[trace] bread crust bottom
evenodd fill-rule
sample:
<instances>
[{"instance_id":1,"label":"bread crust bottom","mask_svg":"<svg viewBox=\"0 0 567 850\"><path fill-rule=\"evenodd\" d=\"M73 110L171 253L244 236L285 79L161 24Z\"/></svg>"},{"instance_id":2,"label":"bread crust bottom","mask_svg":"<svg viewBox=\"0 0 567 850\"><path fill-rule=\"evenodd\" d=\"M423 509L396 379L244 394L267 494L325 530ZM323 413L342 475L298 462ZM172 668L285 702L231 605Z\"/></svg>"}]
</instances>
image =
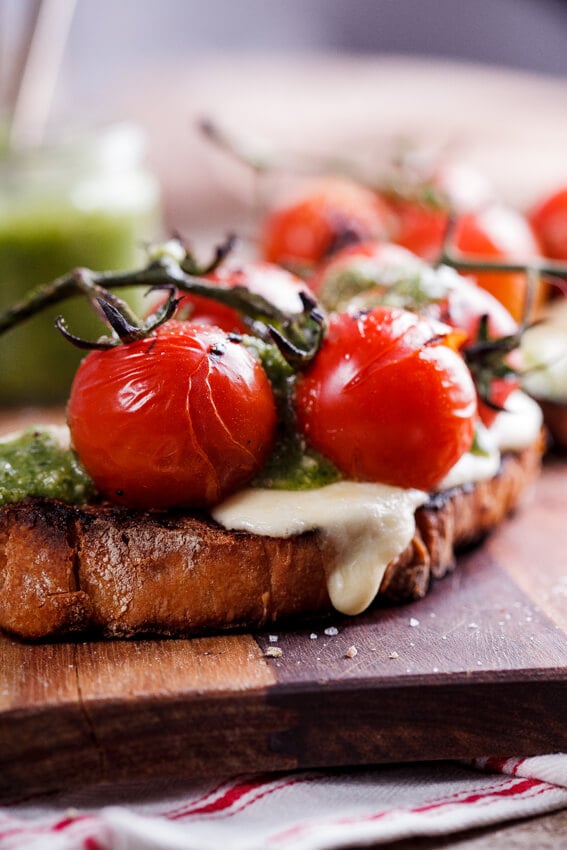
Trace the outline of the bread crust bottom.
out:
<instances>
[{"instance_id":1,"label":"bread crust bottom","mask_svg":"<svg viewBox=\"0 0 567 850\"><path fill-rule=\"evenodd\" d=\"M142 634L178 636L240 628L260 628L277 620L326 614L332 610L326 587L323 553L317 531L285 539L224 530L206 516L134 512L114 506L72 506L52 500L32 499L0 508L0 628L21 638L35 640L84 632L110 637L129 637ZM397 604L425 596L432 579L440 578L456 566L455 554L460 548L481 539L514 510L527 486L538 475L543 447L540 439L521 453L503 455L500 472L493 479L434 495L416 514L416 533L410 545L387 569L377 597Z\"/></svg>"}]
</instances>

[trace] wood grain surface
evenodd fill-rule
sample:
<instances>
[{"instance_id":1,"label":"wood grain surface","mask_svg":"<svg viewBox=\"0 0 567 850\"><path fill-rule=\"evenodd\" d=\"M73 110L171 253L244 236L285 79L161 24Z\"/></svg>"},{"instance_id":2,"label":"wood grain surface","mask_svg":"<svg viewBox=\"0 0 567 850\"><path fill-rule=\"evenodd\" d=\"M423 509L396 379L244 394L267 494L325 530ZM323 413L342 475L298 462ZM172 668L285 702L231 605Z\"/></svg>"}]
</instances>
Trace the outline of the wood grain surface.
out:
<instances>
[{"instance_id":1,"label":"wood grain surface","mask_svg":"<svg viewBox=\"0 0 567 850\"><path fill-rule=\"evenodd\" d=\"M540 753L567 748L567 460L551 457L521 510L480 547L460 556L457 572L437 584L426 599L399 608L375 608L358 617L306 622L260 634L237 634L188 640L83 641L26 645L5 636L0 637L0 794L4 799L79 783L134 780L146 777L215 774L315 766ZM5 431L14 424L6 418L0 422Z\"/></svg>"}]
</instances>

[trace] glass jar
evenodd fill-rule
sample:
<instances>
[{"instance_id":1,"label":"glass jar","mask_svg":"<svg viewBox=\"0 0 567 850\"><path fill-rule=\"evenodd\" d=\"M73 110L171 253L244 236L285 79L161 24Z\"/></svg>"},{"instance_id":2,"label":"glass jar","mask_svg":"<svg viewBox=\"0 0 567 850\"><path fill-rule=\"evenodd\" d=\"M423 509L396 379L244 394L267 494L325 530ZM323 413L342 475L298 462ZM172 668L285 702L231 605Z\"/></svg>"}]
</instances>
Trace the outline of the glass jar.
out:
<instances>
[{"instance_id":1,"label":"glass jar","mask_svg":"<svg viewBox=\"0 0 567 850\"><path fill-rule=\"evenodd\" d=\"M31 290L79 266L100 270L121 270L140 266L144 261L144 243L159 238L159 191L156 179L144 166L144 136L139 129L130 125L114 125L86 137L75 138L43 149L0 157L0 312L15 303ZM60 403L66 399L76 367L84 354L67 342L54 327L55 316L63 315L71 332L94 339L101 334L102 326L85 299L80 297L61 303L0 335L0 405ZM142 293L119 293L135 307Z\"/></svg>"}]
</instances>

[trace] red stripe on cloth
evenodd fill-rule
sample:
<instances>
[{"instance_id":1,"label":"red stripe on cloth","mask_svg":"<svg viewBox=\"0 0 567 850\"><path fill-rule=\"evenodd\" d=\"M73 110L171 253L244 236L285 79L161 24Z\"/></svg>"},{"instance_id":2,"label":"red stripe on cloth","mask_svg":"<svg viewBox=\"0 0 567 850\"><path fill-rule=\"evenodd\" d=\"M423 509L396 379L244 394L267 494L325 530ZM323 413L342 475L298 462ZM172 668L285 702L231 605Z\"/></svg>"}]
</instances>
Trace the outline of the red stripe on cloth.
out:
<instances>
[{"instance_id":1,"label":"red stripe on cloth","mask_svg":"<svg viewBox=\"0 0 567 850\"><path fill-rule=\"evenodd\" d=\"M161 815L169 819L175 819L175 817L193 809L209 800L220 792L222 788L226 786L227 782L223 781L215 786L211 789L188 803L177 806L174 809L162 811Z\"/></svg>"},{"instance_id":2,"label":"red stripe on cloth","mask_svg":"<svg viewBox=\"0 0 567 850\"><path fill-rule=\"evenodd\" d=\"M321 777L314 775L290 776L275 782L272 777L270 781L248 782L233 786L221 797L203 806L186 810L179 809L175 815L170 815L169 819L174 820L212 814L224 817L229 817L243 811L267 796L298 784L313 781ZM249 799L243 799L250 795Z\"/></svg>"},{"instance_id":3,"label":"red stripe on cloth","mask_svg":"<svg viewBox=\"0 0 567 850\"><path fill-rule=\"evenodd\" d=\"M245 795L253 791L259 787L263 787L264 783L258 782L250 782L237 785L231 788L220 797L210 802L192 809L184 814L190 816L216 813L228 810ZM185 815L178 814L170 817L170 819L176 819Z\"/></svg>"},{"instance_id":4,"label":"red stripe on cloth","mask_svg":"<svg viewBox=\"0 0 567 850\"><path fill-rule=\"evenodd\" d=\"M486 772L493 772L516 776L520 768L528 760L525 758L513 758L488 757L480 759L475 759L465 762L465 763L482 770Z\"/></svg>"},{"instance_id":5,"label":"red stripe on cloth","mask_svg":"<svg viewBox=\"0 0 567 850\"><path fill-rule=\"evenodd\" d=\"M8 837L17 835L26 836L34 836L62 831L77 824L82 824L89 822L95 824L99 821L96 816L89 814L71 816L52 823L45 823L35 824L31 822L21 821L15 818L9 820L9 827L5 829L0 829L0 841ZM93 847L92 850L105 850L102 847L98 848Z\"/></svg>"},{"instance_id":6,"label":"red stripe on cloth","mask_svg":"<svg viewBox=\"0 0 567 850\"><path fill-rule=\"evenodd\" d=\"M456 803L460 804L473 804L483 800L487 800L499 797L519 796L535 787L544 785L546 784L539 780L526 779L528 780L517 780L513 784L503 788L496 788L489 790L484 789L461 799L447 799L425 806L417 807L408 811L412 813L422 813Z\"/></svg>"},{"instance_id":7,"label":"red stripe on cloth","mask_svg":"<svg viewBox=\"0 0 567 850\"><path fill-rule=\"evenodd\" d=\"M230 780L222 782L200 796L183 804L179 805L172 809L167 809L161 812L160 815L169 819L174 820L192 813L195 811L199 811L207 805L214 805L218 801L227 797L236 789L246 784L252 787L262 787L268 784L272 784L274 780L274 775L267 773L251 775L239 775ZM227 789L220 795L223 788ZM206 802L211 800L210 804Z\"/></svg>"},{"instance_id":8,"label":"red stripe on cloth","mask_svg":"<svg viewBox=\"0 0 567 850\"><path fill-rule=\"evenodd\" d=\"M51 825L50 829L53 831L61 831L65 829L70 825L89 818L89 815L81 815L77 814L75 815L70 815Z\"/></svg>"},{"instance_id":9,"label":"red stripe on cloth","mask_svg":"<svg viewBox=\"0 0 567 850\"><path fill-rule=\"evenodd\" d=\"M499 773L505 773L504 767L510 759L505 758L489 757L478 762L484 771Z\"/></svg>"},{"instance_id":10,"label":"red stripe on cloth","mask_svg":"<svg viewBox=\"0 0 567 850\"><path fill-rule=\"evenodd\" d=\"M91 836L84 839L83 844L83 850L108 850L108 848L99 843L97 839Z\"/></svg>"},{"instance_id":11,"label":"red stripe on cloth","mask_svg":"<svg viewBox=\"0 0 567 850\"><path fill-rule=\"evenodd\" d=\"M539 780L514 780L512 785L507 784L503 789L493 785L480 789L474 794L470 794L460 800L458 793L430 804L409 809L385 810L367 815L343 818L339 818L324 822L326 827L363 824L377 821L388 816L400 816L405 817L409 814L422 814L464 804L469 805L479 804L479 802L493 803L503 797L519 797L526 796L535 797L556 789L552 786ZM294 839L302 833L318 828L322 824L317 822L307 822L288 829L270 838L270 843L277 844ZM538 788L535 794L529 794L534 788Z\"/></svg>"}]
</instances>

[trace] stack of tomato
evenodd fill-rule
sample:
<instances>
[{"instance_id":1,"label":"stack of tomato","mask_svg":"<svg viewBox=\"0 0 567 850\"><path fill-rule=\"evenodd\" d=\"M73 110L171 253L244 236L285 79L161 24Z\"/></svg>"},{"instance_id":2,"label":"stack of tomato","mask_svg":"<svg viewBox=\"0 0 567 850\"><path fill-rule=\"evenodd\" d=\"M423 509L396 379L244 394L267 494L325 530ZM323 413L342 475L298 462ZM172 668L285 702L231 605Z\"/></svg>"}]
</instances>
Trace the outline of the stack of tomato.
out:
<instances>
[{"instance_id":1,"label":"stack of tomato","mask_svg":"<svg viewBox=\"0 0 567 850\"><path fill-rule=\"evenodd\" d=\"M261 231L262 260L237 267L229 263L209 276L218 287L245 286L293 314L305 308L301 294L307 291L326 302L338 278L363 299L352 306L327 304L326 329L320 349L311 362L293 375L293 424L306 446L330 460L344 477L428 490L436 486L473 442L479 417L488 426L518 382L510 365L510 345L503 348L507 367L484 380L482 398L465 358L486 343L515 338L526 295L523 275L492 273L467 279L454 273L448 286L422 300L423 290L406 295L391 279L410 281L433 272L417 255L433 260L440 255L449 214L443 207L380 194L346 180L334 178L319 184L296 202L272 212ZM144 339L87 355L76 376L67 412L75 448L103 495L134 508L207 508L253 480L272 452L280 424L272 386L254 353L242 342L251 328L236 311L211 299L188 294L181 297L178 315ZM552 203L550 214L542 207L529 222L517 213L494 206L461 216L454 233L454 244L461 252L484 257L528 259L540 251L538 237L559 253L555 240L561 226L548 224L557 211ZM402 298L400 304L363 298L368 289L374 295L395 292Z\"/></svg>"}]
</instances>

